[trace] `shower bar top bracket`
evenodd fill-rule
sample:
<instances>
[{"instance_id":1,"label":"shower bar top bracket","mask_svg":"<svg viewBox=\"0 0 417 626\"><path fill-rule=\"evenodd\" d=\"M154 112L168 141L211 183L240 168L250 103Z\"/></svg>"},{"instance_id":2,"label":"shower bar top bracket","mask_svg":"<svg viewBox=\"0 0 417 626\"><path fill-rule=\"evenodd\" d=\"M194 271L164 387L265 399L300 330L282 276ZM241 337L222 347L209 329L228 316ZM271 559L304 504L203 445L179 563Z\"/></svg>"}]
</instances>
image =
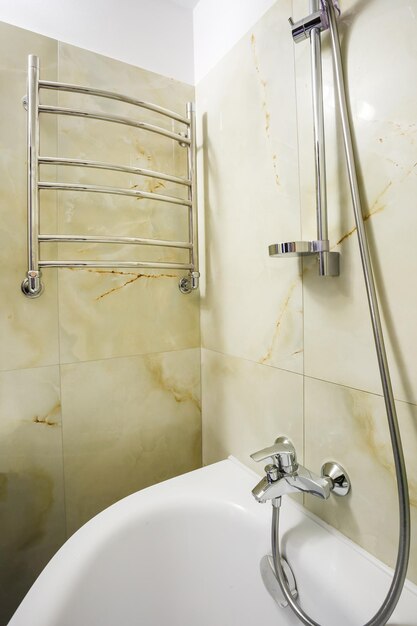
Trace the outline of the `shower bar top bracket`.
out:
<instances>
[{"instance_id":1,"label":"shower bar top bracket","mask_svg":"<svg viewBox=\"0 0 417 626\"><path fill-rule=\"evenodd\" d=\"M171 270L187 271L187 275L180 278L179 287L181 293L187 294L199 288L198 237L197 210L195 109L192 102L187 103L185 116L156 105L114 92L77 85L40 80L40 59L34 55L28 55L28 68L27 93L23 99L23 105L27 112L27 242L28 270L20 288L26 297L35 298L43 293L43 285L41 281L42 268L105 268ZM118 195L156 201L186 207L188 214L188 238L183 241L176 241L135 237L48 234L40 234L40 190L71 191ZM53 114L99 120L128 126L159 135L174 141L187 150L187 172L185 177L178 176L139 167L134 167L94 160L45 156L40 154L40 114ZM166 249L188 250L188 262L78 260L41 260L40 255L40 244L51 242L151 246ZM125 188L99 185L40 181L39 165L50 165L116 171L165 181L186 187L187 199L176 196ZM183 130L179 132L123 116L57 106L48 106L40 103L40 93L42 89L76 93L117 101L132 105L141 110L148 110L183 126Z\"/></svg>"}]
</instances>

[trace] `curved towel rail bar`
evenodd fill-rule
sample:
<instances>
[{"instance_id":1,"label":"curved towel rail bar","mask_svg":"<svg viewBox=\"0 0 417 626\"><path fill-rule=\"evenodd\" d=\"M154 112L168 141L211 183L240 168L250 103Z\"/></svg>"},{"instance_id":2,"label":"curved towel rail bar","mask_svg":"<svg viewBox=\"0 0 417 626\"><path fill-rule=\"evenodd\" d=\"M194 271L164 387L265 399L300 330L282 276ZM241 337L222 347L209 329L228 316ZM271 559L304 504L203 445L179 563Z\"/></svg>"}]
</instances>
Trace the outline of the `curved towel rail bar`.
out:
<instances>
[{"instance_id":1,"label":"curved towel rail bar","mask_svg":"<svg viewBox=\"0 0 417 626\"><path fill-rule=\"evenodd\" d=\"M44 113L61 115L79 117L99 120L116 123L133 127L161 135L179 142L180 144L190 145L190 139L184 135L167 130L149 123L136 121L126 117L109 114L105 114L97 112L74 109L56 106L44 105L39 105L39 112Z\"/></svg>"},{"instance_id":2,"label":"curved towel rail bar","mask_svg":"<svg viewBox=\"0 0 417 626\"><path fill-rule=\"evenodd\" d=\"M160 269L183 270L192 270L193 268L192 264L173 263L169 262L165 263L157 262L123 261L119 261L71 260L43 260L39 262L40 267L51 268L110 268L133 269Z\"/></svg>"},{"instance_id":3,"label":"curved towel rail bar","mask_svg":"<svg viewBox=\"0 0 417 626\"><path fill-rule=\"evenodd\" d=\"M39 164L51 165L68 166L84 167L96 169L100 169L123 172L153 178L187 186L191 186L191 180L163 173L137 167L131 167L114 164L98 161L65 158L45 157L40 156L38 160Z\"/></svg>"},{"instance_id":4,"label":"curved towel rail bar","mask_svg":"<svg viewBox=\"0 0 417 626\"><path fill-rule=\"evenodd\" d=\"M84 86L40 80L39 83L39 88L54 90L58 90L96 96L119 101L152 111L182 123L186 125L190 125L190 120L174 112L162 107L126 96L115 92L97 89Z\"/></svg>"},{"instance_id":5,"label":"curved towel rail bar","mask_svg":"<svg viewBox=\"0 0 417 626\"><path fill-rule=\"evenodd\" d=\"M48 234L39 234L39 241L43 243L48 242L88 243L97 244L103 243L114 244L128 244L145 245L163 247L169 247L181 249L192 249L192 244L185 242L141 238L135 237L110 237L94 236L72 235Z\"/></svg>"},{"instance_id":6,"label":"curved towel rail bar","mask_svg":"<svg viewBox=\"0 0 417 626\"><path fill-rule=\"evenodd\" d=\"M28 229L27 236L28 270L21 287L27 297L36 298L42 293L41 268L111 268L188 270L188 276L180 278L179 287L182 293L189 293L199 285L197 226L196 154L195 112L193 103L187 103L186 117L159 106L113 92L75 85L39 80L39 58L31 54L28 59L28 72L27 95L24 100L27 116L27 195ZM120 195L169 203L186 207L188 211L188 241L174 241L136 237L45 234L39 233L40 211L40 190L75 191ZM93 160L60 157L40 156L40 113L73 116L112 122L148 131L176 141L187 150L187 174L182 177L137 167L133 167ZM165 262L89 260L40 260L40 245L47 242L102 244L130 244L181 249L188 251L189 263ZM59 165L118 171L136 175L151 177L187 187L187 199L135 189L89 184L39 181L39 165ZM170 130L145 122L133 120L127 117L99 112L40 104L39 98L41 89L60 90L121 101L162 115L185 125L184 133Z\"/></svg>"},{"instance_id":7,"label":"curved towel rail bar","mask_svg":"<svg viewBox=\"0 0 417 626\"><path fill-rule=\"evenodd\" d=\"M156 193L130 189L113 187L101 186L89 184L78 184L55 182L48 182L40 181L38 184L39 189L46 189L58 191L74 191L100 193L135 197L141 199L147 199L159 201L191 207L193 205L190 201L175 197Z\"/></svg>"}]
</instances>

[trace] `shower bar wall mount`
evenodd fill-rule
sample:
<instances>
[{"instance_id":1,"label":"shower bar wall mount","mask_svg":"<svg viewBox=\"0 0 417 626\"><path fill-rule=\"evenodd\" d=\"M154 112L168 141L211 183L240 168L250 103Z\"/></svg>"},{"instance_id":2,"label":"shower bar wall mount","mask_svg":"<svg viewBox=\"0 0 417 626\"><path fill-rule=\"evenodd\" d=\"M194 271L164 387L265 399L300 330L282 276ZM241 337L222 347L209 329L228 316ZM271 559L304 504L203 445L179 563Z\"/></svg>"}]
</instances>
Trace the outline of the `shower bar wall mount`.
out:
<instances>
[{"instance_id":1,"label":"shower bar wall mount","mask_svg":"<svg viewBox=\"0 0 417 626\"><path fill-rule=\"evenodd\" d=\"M289 20L294 42L298 43L310 38L313 118L315 169L317 232L317 239L310 241L293 241L276 243L269 246L269 255L273 257L290 257L317 256L320 276L340 276L340 253L331 251L328 236L327 201L325 155L324 113L323 108L323 89L321 55L321 32L329 27L326 11L322 1L316 0L311 0L310 5L312 13L306 17L294 23L291 17ZM334 0L333 4L340 14L338 3Z\"/></svg>"},{"instance_id":2,"label":"shower bar wall mount","mask_svg":"<svg viewBox=\"0 0 417 626\"><path fill-rule=\"evenodd\" d=\"M27 94L22 100L27 113L27 211L28 217L27 240L28 268L27 274L21 285L22 292L29 298L37 298L43 291L41 268L80 268L167 269L188 271L187 276L179 279L179 290L186 295L199 287L199 283L196 166L195 108L192 102L187 103L185 116L156 105L113 92L70 84L40 80L40 62L36 55L28 55L28 71ZM39 233L40 211L39 193L41 189L120 195L185 206L188 210L188 241L176 241L133 237L45 234ZM185 178L142 168L84 159L58 158L40 155L40 122L39 117L40 113L80 117L117 123L160 135L175 141L187 150L187 174ZM40 244L48 242L135 245L188 250L188 263L129 261L84 260L40 260ZM122 172L170 182L187 187L187 200L175 196L124 188L98 185L39 181L39 165L71 166ZM98 112L44 105L39 103L39 93L41 89L62 91L89 95L122 102L156 113L185 126L184 132L173 132L162 127L120 116Z\"/></svg>"}]
</instances>

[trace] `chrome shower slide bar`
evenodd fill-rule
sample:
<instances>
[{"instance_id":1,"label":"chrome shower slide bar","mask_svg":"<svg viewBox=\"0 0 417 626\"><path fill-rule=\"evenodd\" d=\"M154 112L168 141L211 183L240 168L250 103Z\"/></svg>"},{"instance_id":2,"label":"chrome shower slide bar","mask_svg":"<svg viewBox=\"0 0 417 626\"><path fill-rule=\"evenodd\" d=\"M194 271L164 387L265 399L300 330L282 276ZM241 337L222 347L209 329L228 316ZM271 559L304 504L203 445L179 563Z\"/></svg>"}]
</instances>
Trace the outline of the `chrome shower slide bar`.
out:
<instances>
[{"instance_id":1,"label":"chrome shower slide bar","mask_svg":"<svg viewBox=\"0 0 417 626\"><path fill-rule=\"evenodd\" d=\"M199 287L199 278L197 236L197 200L195 167L196 153L195 112L193 103L188 103L185 117L162 107L113 92L75 85L39 80L39 58L31 54L28 59L28 74L27 93L24 103L27 113L27 204L28 220L27 241L28 269L26 277L22 284L22 291L27 297L36 298L42 293L41 268L100 268L185 270L189 273L178 282L181 293L188 293ZM40 204L40 190L89 192L127 196L184 206L188 211L188 241L175 241L137 237L106 236L74 234L39 234ZM112 122L164 136L179 143L187 152L187 173L184 177L142 168L84 159L44 156L40 156L40 113L73 116ZM137 245L183 249L188 251L189 262L162 262L102 260L40 260L40 244L52 242L63 244L70 243ZM89 184L39 181L39 169L41 165L69 166L116 171L163 180L187 187L187 199L137 189ZM39 95L41 89L52 89L112 99L136 106L162 115L185 125L183 133L173 131L151 124L116 115L40 104Z\"/></svg>"},{"instance_id":2,"label":"chrome shower slide bar","mask_svg":"<svg viewBox=\"0 0 417 626\"><path fill-rule=\"evenodd\" d=\"M113 237L74 235L48 234L40 234L38 238L40 243L51 242L87 243L98 244L102 243L109 244L131 244L152 246L169 247L181 249L191 249L193 245L187 242L164 240L150 239L134 237Z\"/></svg>"},{"instance_id":3,"label":"chrome shower slide bar","mask_svg":"<svg viewBox=\"0 0 417 626\"><path fill-rule=\"evenodd\" d=\"M141 199L147 199L192 207L192 202L177 197L131 189L101 186L90 184L77 184L57 182L47 182L41 181L37 184L39 189L46 189L58 191L74 191L100 193L135 197Z\"/></svg>"},{"instance_id":4,"label":"chrome shower slide bar","mask_svg":"<svg viewBox=\"0 0 417 626\"><path fill-rule=\"evenodd\" d=\"M45 157L39 156L38 163L42 165L50 165L69 166L84 167L96 169L100 169L123 172L153 178L187 186L191 186L191 180L147 169L136 167L131 167L114 164L98 161L79 159Z\"/></svg>"},{"instance_id":5,"label":"chrome shower slide bar","mask_svg":"<svg viewBox=\"0 0 417 626\"><path fill-rule=\"evenodd\" d=\"M185 135L179 134L148 123L131 120L130 118L109 114L105 114L97 112L74 109L56 106L40 105L38 109L40 113L44 113L80 117L116 123L133 127L155 133L177 141L182 144L190 145L190 141Z\"/></svg>"},{"instance_id":6,"label":"chrome shower slide bar","mask_svg":"<svg viewBox=\"0 0 417 626\"><path fill-rule=\"evenodd\" d=\"M325 28L323 16L323 11L320 10L320 0L310 0L311 15L295 23L290 17L291 30L293 38L296 43L310 39L311 76L314 144L315 196L315 202L317 225L317 240L280 242L269 246L269 255L276 257L296 257L313 255L317 257L319 275L324 277L340 275L340 252L330 251L328 228L325 149L322 64L321 57L321 31Z\"/></svg>"},{"instance_id":7,"label":"chrome shower slide bar","mask_svg":"<svg viewBox=\"0 0 417 626\"><path fill-rule=\"evenodd\" d=\"M88 87L50 81L39 80L39 88L64 91L96 96L119 101L152 111L182 123L188 126L190 125L190 120L174 112L162 107L126 96L115 92L96 89Z\"/></svg>"}]
</instances>

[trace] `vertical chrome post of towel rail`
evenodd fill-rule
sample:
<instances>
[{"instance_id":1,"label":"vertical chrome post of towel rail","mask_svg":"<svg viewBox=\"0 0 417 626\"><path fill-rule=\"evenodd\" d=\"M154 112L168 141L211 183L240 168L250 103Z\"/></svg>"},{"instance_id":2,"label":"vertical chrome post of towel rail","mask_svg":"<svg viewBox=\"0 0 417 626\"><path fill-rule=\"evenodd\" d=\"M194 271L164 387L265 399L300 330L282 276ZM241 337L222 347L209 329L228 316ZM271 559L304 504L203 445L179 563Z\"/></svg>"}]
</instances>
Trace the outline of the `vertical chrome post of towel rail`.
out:
<instances>
[{"instance_id":1,"label":"vertical chrome post of towel rail","mask_svg":"<svg viewBox=\"0 0 417 626\"><path fill-rule=\"evenodd\" d=\"M317 240L326 243L327 250L318 253L319 271L319 276L339 276L339 253L328 251L329 246L327 204L325 147L322 68L321 43L321 27L314 27L310 32L311 67L314 140L315 162L316 197L317 227ZM310 0L310 9L312 13L320 10L320 0Z\"/></svg>"},{"instance_id":2,"label":"vertical chrome post of towel rail","mask_svg":"<svg viewBox=\"0 0 417 626\"><path fill-rule=\"evenodd\" d=\"M188 276L180 279L179 286L181 292L186 294L199 287L199 279L200 275L199 268L198 239L197 189L196 180L196 139L195 116L195 106L193 102L187 102L186 114L189 124L187 131L187 136L190 140L190 144L187 147L187 168L188 178L191 182L188 193L188 198L191 203L189 210L189 240L192 245L190 249L190 263L193 268Z\"/></svg>"},{"instance_id":3,"label":"vertical chrome post of towel rail","mask_svg":"<svg viewBox=\"0 0 417 626\"><path fill-rule=\"evenodd\" d=\"M26 279L22 282L21 289L26 296L32 298L38 297L42 292L43 288L39 266L39 190L38 186L39 176L38 160L39 156L39 58L31 54L28 59L28 75L26 104L27 108L27 213L28 217L27 224L27 242L28 270Z\"/></svg>"}]
</instances>

